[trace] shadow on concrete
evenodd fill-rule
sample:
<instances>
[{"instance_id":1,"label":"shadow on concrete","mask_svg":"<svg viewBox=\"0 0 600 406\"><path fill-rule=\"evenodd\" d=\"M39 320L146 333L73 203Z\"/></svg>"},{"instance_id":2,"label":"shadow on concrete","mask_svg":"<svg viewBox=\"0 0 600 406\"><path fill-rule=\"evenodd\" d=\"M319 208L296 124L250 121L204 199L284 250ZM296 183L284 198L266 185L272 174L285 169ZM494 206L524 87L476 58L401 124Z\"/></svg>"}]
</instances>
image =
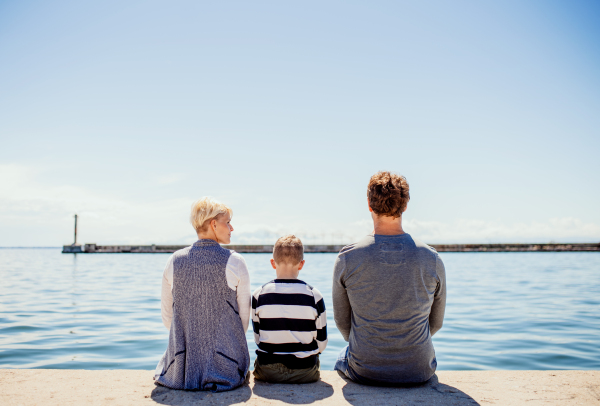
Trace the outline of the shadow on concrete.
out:
<instances>
[{"instance_id":1,"label":"shadow on concrete","mask_svg":"<svg viewBox=\"0 0 600 406\"><path fill-rule=\"evenodd\" d=\"M220 405L229 405L248 401L252 395L252 391L247 383L231 391L215 393L207 391L188 391L171 389L161 386L157 386L152 391L150 398L159 404L168 405L176 405L180 406L189 405L195 405L201 403L217 403Z\"/></svg>"},{"instance_id":2,"label":"shadow on concrete","mask_svg":"<svg viewBox=\"0 0 600 406\"><path fill-rule=\"evenodd\" d=\"M412 405L416 404L431 405L480 405L472 397L456 388L439 382L437 375L435 375L428 381L422 384L410 386L394 387L377 387L361 385L353 382L343 375L339 374L346 383L342 389L343 395L346 401L354 405L374 404L379 406L392 405Z\"/></svg>"},{"instance_id":3,"label":"shadow on concrete","mask_svg":"<svg viewBox=\"0 0 600 406\"><path fill-rule=\"evenodd\" d=\"M254 395L268 399L277 400L291 404L309 404L332 396L334 391L331 385L320 380L318 382L305 384L280 384L282 383L273 384L256 380L254 383L253 391Z\"/></svg>"}]
</instances>

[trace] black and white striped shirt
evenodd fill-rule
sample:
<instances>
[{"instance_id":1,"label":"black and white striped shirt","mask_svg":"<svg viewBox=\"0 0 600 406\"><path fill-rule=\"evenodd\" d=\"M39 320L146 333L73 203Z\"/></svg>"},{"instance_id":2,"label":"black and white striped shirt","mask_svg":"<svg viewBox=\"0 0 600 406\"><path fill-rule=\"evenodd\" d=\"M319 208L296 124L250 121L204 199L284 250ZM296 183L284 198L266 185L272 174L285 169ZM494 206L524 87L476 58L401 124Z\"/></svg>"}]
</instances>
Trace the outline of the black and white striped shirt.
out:
<instances>
[{"instance_id":1,"label":"black and white striped shirt","mask_svg":"<svg viewBox=\"0 0 600 406\"><path fill-rule=\"evenodd\" d=\"M290 356L302 359L314 358L326 348L327 342L326 317L325 306L322 294L315 288L298 279L275 279L255 290L252 297L252 318L255 341L258 346L257 354L260 360L268 358L272 362L278 358L290 360ZM286 365L290 363L281 361Z\"/></svg>"}]
</instances>

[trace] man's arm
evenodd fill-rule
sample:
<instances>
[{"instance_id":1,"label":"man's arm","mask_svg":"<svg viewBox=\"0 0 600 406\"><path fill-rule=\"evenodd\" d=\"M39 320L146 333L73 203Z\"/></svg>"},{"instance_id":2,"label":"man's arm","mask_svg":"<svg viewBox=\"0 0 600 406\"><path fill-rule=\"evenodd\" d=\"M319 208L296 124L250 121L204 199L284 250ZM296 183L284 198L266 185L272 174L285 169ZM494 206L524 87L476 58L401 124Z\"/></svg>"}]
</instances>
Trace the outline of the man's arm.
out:
<instances>
[{"instance_id":1,"label":"man's arm","mask_svg":"<svg viewBox=\"0 0 600 406\"><path fill-rule=\"evenodd\" d=\"M445 312L446 296L446 284L445 267L438 254L436 262L436 271L438 278L438 285L434 296L434 300L429 317L430 332L432 336L442 327Z\"/></svg>"},{"instance_id":2,"label":"man's arm","mask_svg":"<svg viewBox=\"0 0 600 406\"><path fill-rule=\"evenodd\" d=\"M163 273L161 293L161 314L163 323L167 329L170 329L171 324L173 316L173 297L172 293L173 279L173 255L171 255L168 260L165 269Z\"/></svg>"},{"instance_id":3,"label":"man's arm","mask_svg":"<svg viewBox=\"0 0 600 406\"><path fill-rule=\"evenodd\" d=\"M351 328L351 308L346 289L343 283L342 279L345 269L345 262L342 255L338 255L334 267L332 292L334 319L337 327L345 340L348 341Z\"/></svg>"}]
</instances>

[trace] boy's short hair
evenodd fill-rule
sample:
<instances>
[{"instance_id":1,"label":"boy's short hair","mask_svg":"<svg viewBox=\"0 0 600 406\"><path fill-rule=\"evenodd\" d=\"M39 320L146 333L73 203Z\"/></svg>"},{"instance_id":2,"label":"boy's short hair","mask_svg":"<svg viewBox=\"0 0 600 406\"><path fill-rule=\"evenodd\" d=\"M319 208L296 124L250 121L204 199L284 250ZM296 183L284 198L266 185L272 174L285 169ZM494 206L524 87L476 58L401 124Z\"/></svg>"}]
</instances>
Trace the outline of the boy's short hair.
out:
<instances>
[{"instance_id":1,"label":"boy's short hair","mask_svg":"<svg viewBox=\"0 0 600 406\"><path fill-rule=\"evenodd\" d=\"M386 171L380 171L371 177L368 185L368 189L367 193L369 205L375 214L383 216L390 216L394 218L400 217L403 212L406 208L407 204L410 199L408 182L404 176Z\"/></svg>"},{"instance_id":2,"label":"boy's short hair","mask_svg":"<svg viewBox=\"0 0 600 406\"><path fill-rule=\"evenodd\" d=\"M280 238L276 241L273 250L273 258L276 263L286 263L294 265L300 263L303 259L303 245L300 239L294 235L289 234Z\"/></svg>"},{"instance_id":3,"label":"boy's short hair","mask_svg":"<svg viewBox=\"0 0 600 406\"><path fill-rule=\"evenodd\" d=\"M207 231L210 220L214 219L220 215L227 213L232 217L232 210L226 205L218 201L211 197L203 197L192 204L190 217L190 221L197 233Z\"/></svg>"}]
</instances>

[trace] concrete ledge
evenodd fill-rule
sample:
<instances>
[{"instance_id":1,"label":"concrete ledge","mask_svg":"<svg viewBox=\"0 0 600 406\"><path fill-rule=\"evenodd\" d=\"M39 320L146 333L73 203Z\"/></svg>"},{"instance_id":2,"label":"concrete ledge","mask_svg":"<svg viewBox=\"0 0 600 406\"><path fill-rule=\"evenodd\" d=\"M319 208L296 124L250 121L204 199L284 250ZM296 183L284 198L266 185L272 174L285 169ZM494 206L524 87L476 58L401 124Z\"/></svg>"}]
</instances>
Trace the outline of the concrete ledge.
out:
<instances>
[{"instance_id":1,"label":"concrete ledge","mask_svg":"<svg viewBox=\"0 0 600 406\"><path fill-rule=\"evenodd\" d=\"M421 386L409 388L381 388L364 386L345 381L334 371L322 371L322 381L313 384L299 385L269 384L251 380L249 384L233 391L222 393L176 391L154 385L151 371L131 370L73 370L5 369L0 371L0 405L182 405L213 404L228 405L242 403L253 405L309 404L393 405L488 405L600 405L600 371L441 371L429 382Z\"/></svg>"}]
</instances>

